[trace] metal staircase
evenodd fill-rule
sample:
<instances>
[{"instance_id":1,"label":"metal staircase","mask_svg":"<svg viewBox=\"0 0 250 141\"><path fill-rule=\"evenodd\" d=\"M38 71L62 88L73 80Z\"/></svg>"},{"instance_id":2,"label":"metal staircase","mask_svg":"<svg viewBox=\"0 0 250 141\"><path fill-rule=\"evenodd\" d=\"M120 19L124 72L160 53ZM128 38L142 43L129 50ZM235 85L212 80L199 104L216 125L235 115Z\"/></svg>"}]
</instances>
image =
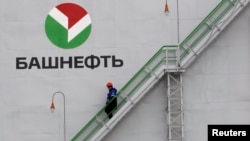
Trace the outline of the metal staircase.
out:
<instances>
[{"instance_id":1,"label":"metal staircase","mask_svg":"<svg viewBox=\"0 0 250 141\"><path fill-rule=\"evenodd\" d=\"M176 45L164 46L158 50L144 66L127 82L117 94L118 104L112 119L109 119L104 111L105 107L104 107L78 132L71 141L99 141L112 130L112 129L140 100L147 92L148 90L152 88L159 79L166 75L167 79L168 90L167 94L168 102L167 112L168 116L168 141L184 141L184 124L183 120L184 116L183 107L182 78L182 74L184 71L193 61L221 32L239 13L245 7L248 5L250 0L222 0L210 13L188 36L180 45Z\"/></svg>"},{"instance_id":2,"label":"metal staircase","mask_svg":"<svg viewBox=\"0 0 250 141\"><path fill-rule=\"evenodd\" d=\"M250 0L222 0L210 13L184 40L179 46L180 58L180 67L183 68L187 68L189 64L191 64L196 57L214 40L239 13L248 5Z\"/></svg>"},{"instance_id":3,"label":"metal staircase","mask_svg":"<svg viewBox=\"0 0 250 141\"><path fill-rule=\"evenodd\" d=\"M168 70L172 72L176 72L177 70L176 64L177 60L175 54L178 46L164 46L159 50L155 54L128 82L117 94L118 104L115 112L112 118L110 120L104 111L105 107L102 108L85 126L71 141L98 141L102 139L120 120L124 116L129 112L131 108L137 104L142 97L146 94L149 89L153 87L155 83L165 75L167 66L169 67ZM166 57L168 54L168 58Z\"/></svg>"}]
</instances>

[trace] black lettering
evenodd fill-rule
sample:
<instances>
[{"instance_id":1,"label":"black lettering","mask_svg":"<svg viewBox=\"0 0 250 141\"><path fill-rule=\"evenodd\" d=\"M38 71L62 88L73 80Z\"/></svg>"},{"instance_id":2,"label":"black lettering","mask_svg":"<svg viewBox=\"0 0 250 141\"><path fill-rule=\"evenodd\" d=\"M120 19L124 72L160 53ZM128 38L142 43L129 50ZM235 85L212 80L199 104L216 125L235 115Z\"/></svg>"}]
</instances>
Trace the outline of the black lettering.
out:
<instances>
[{"instance_id":1,"label":"black lettering","mask_svg":"<svg viewBox=\"0 0 250 141\"><path fill-rule=\"evenodd\" d=\"M116 59L115 56L112 56L112 66L115 67L122 67L123 65L123 60L120 59Z\"/></svg>"},{"instance_id":2,"label":"black lettering","mask_svg":"<svg viewBox=\"0 0 250 141\"><path fill-rule=\"evenodd\" d=\"M64 68L64 65L67 64L68 64L69 68L72 68L73 67L72 58L73 57L69 57L67 61L63 59L65 58L61 57L60 58L60 68Z\"/></svg>"},{"instance_id":3,"label":"black lettering","mask_svg":"<svg viewBox=\"0 0 250 141\"><path fill-rule=\"evenodd\" d=\"M85 66L92 69L97 68L100 64L100 59L96 56L92 55L85 58Z\"/></svg>"},{"instance_id":4,"label":"black lettering","mask_svg":"<svg viewBox=\"0 0 250 141\"><path fill-rule=\"evenodd\" d=\"M28 65L26 61L25 63L26 59L26 57L17 57L16 60L16 69L26 69ZM24 62L23 63L23 61L24 61Z\"/></svg>"},{"instance_id":5,"label":"black lettering","mask_svg":"<svg viewBox=\"0 0 250 141\"><path fill-rule=\"evenodd\" d=\"M42 68L45 69L57 69L58 67L58 57L56 57L55 56L54 61L53 63L52 57L48 57L47 62L45 57L42 57Z\"/></svg>"},{"instance_id":6,"label":"black lettering","mask_svg":"<svg viewBox=\"0 0 250 141\"><path fill-rule=\"evenodd\" d=\"M100 58L103 58L104 62L104 66L105 68L108 67L108 58L111 58L111 56L100 56Z\"/></svg>"},{"instance_id":7,"label":"black lettering","mask_svg":"<svg viewBox=\"0 0 250 141\"><path fill-rule=\"evenodd\" d=\"M74 58L74 67L77 68L84 68L83 63L83 58L85 57L81 56L77 56L75 57Z\"/></svg>"},{"instance_id":8,"label":"black lettering","mask_svg":"<svg viewBox=\"0 0 250 141\"><path fill-rule=\"evenodd\" d=\"M30 63L28 69L31 69L33 67L38 67L36 68L41 69L41 67L37 58L36 57L32 57L30 61Z\"/></svg>"}]
</instances>

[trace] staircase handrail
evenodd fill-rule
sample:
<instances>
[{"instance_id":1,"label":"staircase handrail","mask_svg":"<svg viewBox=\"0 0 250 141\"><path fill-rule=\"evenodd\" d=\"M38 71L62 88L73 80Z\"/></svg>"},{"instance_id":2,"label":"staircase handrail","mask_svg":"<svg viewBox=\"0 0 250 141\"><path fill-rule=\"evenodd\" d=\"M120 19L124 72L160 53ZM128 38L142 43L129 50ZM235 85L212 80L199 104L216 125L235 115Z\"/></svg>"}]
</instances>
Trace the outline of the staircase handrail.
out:
<instances>
[{"instance_id":1,"label":"staircase handrail","mask_svg":"<svg viewBox=\"0 0 250 141\"><path fill-rule=\"evenodd\" d=\"M181 42L179 46L180 50L180 61L182 61L196 45L211 31L214 26L215 25L228 13L231 8L233 8L237 1L238 0L222 0L201 22L185 39ZM209 23L206 22L210 21L209 22ZM187 48L184 47L187 46Z\"/></svg>"},{"instance_id":2,"label":"staircase handrail","mask_svg":"<svg viewBox=\"0 0 250 141\"><path fill-rule=\"evenodd\" d=\"M208 34L211 29L215 25L229 12L231 8L233 8L237 1L238 0L222 0L195 29L180 43L179 48L180 54L179 58L181 62L189 53L193 48L197 44ZM133 95L139 87L143 85L143 84L147 79L149 75L162 65L166 65L166 56L165 52L167 48L168 47L178 47L174 45L168 45L170 46L164 46L159 49L149 60L121 89L118 93L117 96L119 100L118 99L118 104L116 110L116 111L123 106L126 101ZM103 106L97 113L79 132L75 135L71 141L77 141L77 139L84 135L84 141L86 141L90 139L101 127L106 125L105 124L109 119L105 112L105 107L107 106ZM140 75L144 74L145 70L149 69L150 68L149 72L145 74L141 79ZM133 86L132 83L136 83L135 82L137 83ZM186 49L185 46L189 46ZM161 54L164 53L163 57ZM209 23L206 22L209 20ZM138 77L139 81L137 82ZM154 62L157 61L156 63Z\"/></svg>"},{"instance_id":3,"label":"staircase handrail","mask_svg":"<svg viewBox=\"0 0 250 141\"><path fill-rule=\"evenodd\" d=\"M117 94L118 102L116 109L117 112L136 91L139 87L143 85L143 83L147 80L148 76L158 68L163 65L165 65L166 58L166 54L165 52L167 47L177 47L177 45L170 45L166 46L163 46L153 55L137 73L123 86ZM82 136L84 136L84 141L88 140L105 124L109 119L105 112L105 107L107 106L103 106L97 113L73 138L71 141L75 141ZM151 68L150 72L146 72L144 71ZM133 83L136 82L135 86L131 83ZM142 74L146 74L142 76L143 77L140 77ZM89 130L89 128L93 128ZM82 135L85 134L87 135Z\"/></svg>"}]
</instances>

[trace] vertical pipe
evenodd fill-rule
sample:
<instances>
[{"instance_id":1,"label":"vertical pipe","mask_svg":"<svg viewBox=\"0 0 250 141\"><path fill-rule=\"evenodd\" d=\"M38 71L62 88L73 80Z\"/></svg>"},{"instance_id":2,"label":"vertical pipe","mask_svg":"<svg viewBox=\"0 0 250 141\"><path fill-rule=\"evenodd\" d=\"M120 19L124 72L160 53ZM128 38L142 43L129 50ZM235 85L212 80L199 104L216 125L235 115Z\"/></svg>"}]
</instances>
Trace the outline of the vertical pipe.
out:
<instances>
[{"instance_id":1,"label":"vertical pipe","mask_svg":"<svg viewBox=\"0 0 250 141\"><path fill-rule=\"evenodd\" d=\"M177 63L176 61L177 68L181 67L180 64L180 26L179 11L179 0L176 0L177 4L176 3L177 7L177 44L178 46L176 54L177 56Z\"/></svg>"},{"instance_id":2,"label":"vertical pipe","mask_svg":"<svg viewBox=\"0 0 250 141\"><path fill-rule=\"evenodd\" d=\"M179 0L175 1L177 2L177 41L179 45L180 42L180 27L179 14Z\"/></svg>"}]
</instances>

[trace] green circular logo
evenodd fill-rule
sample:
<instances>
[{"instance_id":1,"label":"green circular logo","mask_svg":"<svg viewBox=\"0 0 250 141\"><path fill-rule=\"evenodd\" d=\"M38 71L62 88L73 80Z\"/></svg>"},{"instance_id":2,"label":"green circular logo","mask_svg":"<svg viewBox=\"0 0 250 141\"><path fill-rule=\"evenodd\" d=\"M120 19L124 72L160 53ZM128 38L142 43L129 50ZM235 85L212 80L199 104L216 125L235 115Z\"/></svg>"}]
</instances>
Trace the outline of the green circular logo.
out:
<instances>
[{"instance_id":1,"label":"green circular logo","mask_svg":"<svg viewBox=\"0 0 250 141\"><path fill-rule=\"evenodd\" d=\"M66 49L70 49L78 47L86 41L90 35L92 22L90 17L88 13L85 9L78 5L73 3L63 3L53 8L49 13L46 19L45 24L45 28L46 34L49 40L55 45L61 48Z\"/></svg>"}]
</instances>

